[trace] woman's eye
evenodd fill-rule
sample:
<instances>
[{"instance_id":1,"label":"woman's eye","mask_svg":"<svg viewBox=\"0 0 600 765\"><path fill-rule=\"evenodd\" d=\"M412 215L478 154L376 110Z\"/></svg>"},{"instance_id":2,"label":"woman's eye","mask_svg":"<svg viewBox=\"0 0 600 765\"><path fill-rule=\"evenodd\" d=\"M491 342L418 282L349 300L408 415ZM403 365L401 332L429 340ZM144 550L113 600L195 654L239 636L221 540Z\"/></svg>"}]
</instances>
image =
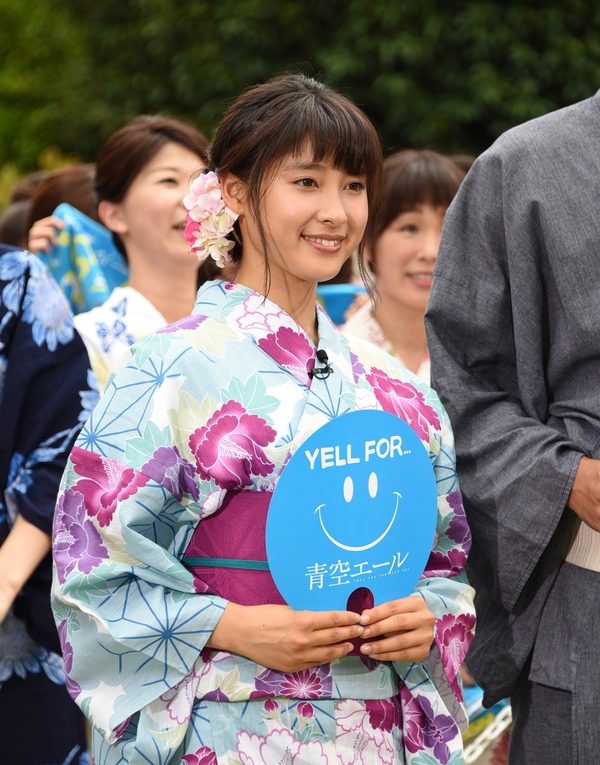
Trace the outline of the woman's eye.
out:
<instances>
[{"instance_id":1,"label":"woman's eye","mask_svg":"<svg viewBox=\"0 0 600 765\"><path fill-rule=\"evenodd\" d=\"M172 185L176 185L178 184L178 180L176 178L172 177L166 177L162 179L161 178L161 183L166 184Z\"/></svg>"},{"instance_id":2,"label":"woman's eye","mask_svg":"<svg viewBox=\"0 0 600 765\"><path fill-rule=\"evenodd\" d=\"M311 187L317 184L315 182L313 179L309 178L302 178L295 182L299 185L305 187Z\"/></svg>"},{"instance_id":3,"label":"woman's eye","mask_svg":"<svg viewBox=\"0 0 600 765\"><path fill-rule=\"evenodd\" d=\"M418 230L417 226L416 226L412 224L406 224L400 228L401 233L402 232L411 233L416 233Z\"/></svg>"},{"instance_id":4,"label":"woman's eye","mask_svg":"<svg viewBox=\"0 0 600 765\"><path fill-rule=\"evenodd\" d=\"M365 190L366 186L363 182L359 181L355 181L348 184L348 188L353 191L360 191Z\"/></svg>"}]
</instances>

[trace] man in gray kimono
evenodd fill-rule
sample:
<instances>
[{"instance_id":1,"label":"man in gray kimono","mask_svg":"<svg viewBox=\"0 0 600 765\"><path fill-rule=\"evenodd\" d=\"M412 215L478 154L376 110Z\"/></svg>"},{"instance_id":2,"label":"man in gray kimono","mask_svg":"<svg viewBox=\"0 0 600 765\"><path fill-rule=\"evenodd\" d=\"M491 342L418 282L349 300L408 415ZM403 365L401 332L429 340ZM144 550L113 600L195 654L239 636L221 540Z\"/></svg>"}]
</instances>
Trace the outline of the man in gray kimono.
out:
<instances>
[{"instance_id":1,"label":"man in gray kimono","mask_svg":"<svg viewBox=\"0 0 600 765\"><path fill-rule=\"evenodd\" d=\"M473 535L468 571L477 592L478 630L466 663L485 692L486 706L510 695L514 720L510 754L511 765L598 765L600 761L600 458L600 92L592 98L527 123L505 133L476 161L447 214L426 321L434 385L446 406L455 431L459 478Z\"/></svg>"}]
</instances>

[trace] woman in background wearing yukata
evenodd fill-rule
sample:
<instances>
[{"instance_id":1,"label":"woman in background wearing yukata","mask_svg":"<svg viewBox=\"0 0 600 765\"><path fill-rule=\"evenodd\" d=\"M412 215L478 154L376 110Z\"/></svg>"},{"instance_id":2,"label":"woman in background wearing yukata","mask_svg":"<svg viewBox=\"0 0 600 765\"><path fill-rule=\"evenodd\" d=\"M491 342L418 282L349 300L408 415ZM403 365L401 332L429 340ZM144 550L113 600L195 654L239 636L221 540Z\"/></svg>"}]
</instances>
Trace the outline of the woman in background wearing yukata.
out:
<instances>
[{"instance_id":1,"label":"woman in background wearing yukata","mask_svg":"<svg viewBox=\"0 0 600 765\"><path fill-rule=\"evenodd\" d=\"M406 149L389 156L384 163L384 178L381 209L365 252L369 268L373 272L377 294L376 301L367 300L348 318L342 330L352 335L368 340L397 358L410 370L426 381L430 381L430 366L425 333L424 316L430 292L445 213L466 174L463 169L451 158L430 150Z\"/></svg>"},{"instance_id":2,"label":"woman in background wearing yukata","mask_svg":"<svg viewBox=\"0 0 600 765\"><path fill-rule=\"evenodd\" d=\"M190 253L184 237L186 214L183 202L191 177L206 165L207 139L193 127L177 120L159 116L139 116L109 137L101 149L96 161L95 189L100 220L112 232L116 247L127 262L129 273L127 285L115 288L103 305L76 315L76 326L86 345L99 386L102 391L110 374L128 358L129 347L147 334L189 314L194 304L198 283L198 262ZM30 231L30 241L36 249L43 249L55 243L61 221L45 217Z\"/></svg>"},{"instance_id":3,"label":"woman in background wearing yukata","mask_svg":"<svg viewBox=\"0 0 600 765\"><path fill-rule=\"evenodd\" d=\"M200 288L193 314L136 343L130 361L112 378L71 455L58 501L54 537L56 571L53 604L69 669L71 694L92 722L95 765L137 763L202 765L285 762L297 765L371 763L462 763L460 666L474 629L471 589L461 574L470 542L454 468L451 430L437 396L397 361L369 343L343 336L316 302L317 283L331 278L362 243L379 191L383 159L377 133L362 111L345 97L302 75L288 75L249 89L225 113L210 151L210 172L196 179L186 200L190 220L186 234L200 257L240 264L236 282L209 281ZM358 409L384 410L411 421L433 464L437 487L437 533L425 572L411 596L358 610L296 611L285 604L265 566L253 567L254 559L265 562L265 516L274 487L293 453L313 433L338 416ZM239 549L251 549L246 566Z\"/></svg>"},{"instance_id":4,"label":"woman in background wearing yukata","mask_svg":"<svg viewBox=\"0 0 600 765\"><path fill-rule=\"evenodd\" d=\"M45 765L83 765L88 762L84 717L68 695L59 639L49 604L52 573L51 534L56 498L65 464L83 420L97 399L85 347L74 329L72 315L63 293L40 260L27 252L0 247L0 762L8 764Z\"/></svg>"}]
</instances>

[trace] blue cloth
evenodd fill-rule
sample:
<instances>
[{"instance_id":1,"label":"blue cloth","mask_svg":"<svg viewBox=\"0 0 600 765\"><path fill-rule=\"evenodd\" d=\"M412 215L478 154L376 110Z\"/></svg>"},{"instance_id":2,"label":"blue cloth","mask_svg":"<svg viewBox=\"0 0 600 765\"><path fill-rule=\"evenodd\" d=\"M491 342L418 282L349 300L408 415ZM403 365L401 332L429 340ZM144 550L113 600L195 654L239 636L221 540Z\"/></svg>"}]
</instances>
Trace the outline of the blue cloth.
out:
<instances>
[{"instance_id":1,"label":"blue cloth","mask_svg":"<svg viewBox=\"0 0 600 765\"><path fill-rule=\"evenodd\" d=\"M106 301L115 287L123 285L127 281L128 273L127 264L115 247L111 232L103 226L69 204L63 203L58 206L53 214L64 222L64 227L59 234L57 243L49 253L41 252L36 253L45 264L60 286L67 298L74 314L90 310Z\"/></svg>"}]
</instances>

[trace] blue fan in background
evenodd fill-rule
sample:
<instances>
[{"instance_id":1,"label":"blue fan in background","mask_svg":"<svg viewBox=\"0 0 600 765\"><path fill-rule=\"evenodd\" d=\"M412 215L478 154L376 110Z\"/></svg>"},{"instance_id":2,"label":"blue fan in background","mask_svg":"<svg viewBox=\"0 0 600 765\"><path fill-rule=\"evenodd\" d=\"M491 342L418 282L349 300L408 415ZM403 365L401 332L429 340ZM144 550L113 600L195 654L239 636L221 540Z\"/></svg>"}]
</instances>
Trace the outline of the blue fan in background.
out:
<instances>
[{"instance_id":1,"label":"blue fan in background","mask_svg":"<svg viewBox=\"0 0 600 765\"><path fill-rule=\"evenodd\" d=\"M345 313L351 305L358 294L362 294L366 293L365 288L361 285L350 283L342 283L340 284L329 284L319 285L317 291L317 298L334 323L337 325L343 324L345 320Z\"/></svg>"},{"instance_id":2,"label":"blue fan in background","mask_svg":"<svg viewBox=\"0 0 600 765\"><path fill-rule=\"evenodd\" d=\"M52 214L64 221L64 228L59 232L57 243L49 253L42 252L36 253L45 264L61 287L75 314L86 311L105 302L115 287L124 285L128 277L127 264L114 245L112 233L102 225L69 204L61 203Z\"/></svg>"}]
</instances>

